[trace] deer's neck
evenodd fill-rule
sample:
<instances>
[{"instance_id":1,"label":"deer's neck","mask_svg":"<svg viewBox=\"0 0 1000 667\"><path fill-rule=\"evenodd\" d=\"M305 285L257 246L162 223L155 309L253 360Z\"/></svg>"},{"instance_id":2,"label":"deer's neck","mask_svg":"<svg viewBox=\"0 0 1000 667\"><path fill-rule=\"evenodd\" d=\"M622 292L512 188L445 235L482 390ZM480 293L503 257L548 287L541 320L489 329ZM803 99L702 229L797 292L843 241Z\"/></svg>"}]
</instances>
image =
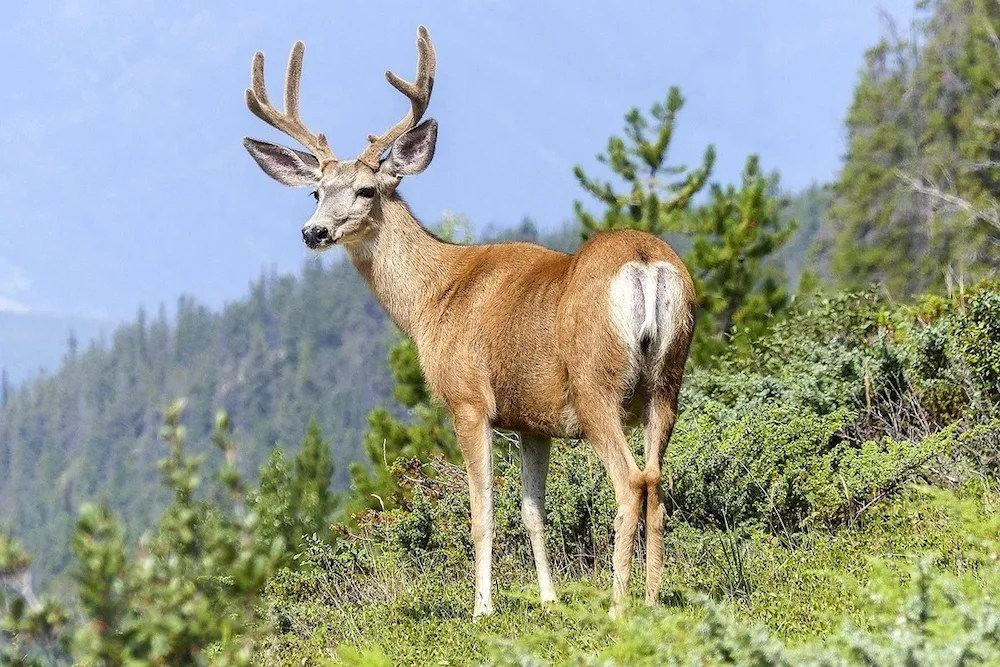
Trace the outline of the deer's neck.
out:
<instances>
[{"instance_id":1,"label":"deer's neck","mask_svg":"<svg viewBox=\"0 0 1000 667\"><path fill-rule=\"evenodd\" d=\"M372 233L363 241L345 246L350 259L395 323L411 338L419 337L420 315L432 298L444 288L450 256L456 247L436 239L420 225L402 199L395 194L384 199L374 221Z\"/></svg>"}]
</instances>

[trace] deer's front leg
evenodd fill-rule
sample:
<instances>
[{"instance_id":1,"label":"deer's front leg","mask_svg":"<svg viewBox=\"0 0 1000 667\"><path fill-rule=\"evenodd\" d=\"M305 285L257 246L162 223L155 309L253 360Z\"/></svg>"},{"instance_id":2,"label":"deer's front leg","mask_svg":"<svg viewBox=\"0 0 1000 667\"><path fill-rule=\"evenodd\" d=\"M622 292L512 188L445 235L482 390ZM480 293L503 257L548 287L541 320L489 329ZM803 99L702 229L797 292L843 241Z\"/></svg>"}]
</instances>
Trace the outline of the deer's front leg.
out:
<instances>
[{"instance_id":1,"label":"deer's front leg","mask_svg":"<svg viewBox=\"0 0 1000 667\"><path fill-rule=\"evenodd\" d=\"M522 433L520 439L522 486L522 518L529 536L536 568L542 603L553 602L557 599L553 585L544 540L545 508L545 490L551 444L548 438Z\"/></svg>"},{"instance_id":2,"label":"deer's front leg","mask_svg":"<svg viewBox=\"0 0 1000 667\"><path fill-rule=\"evenodd\" d=\"M473 618L492 613L491 583L492 550L494 535L493 476L492 429L483 411L467 407L455 410L454 416L457 439L466 464L470 493L471 529L475 550L475 600Z\"/></svg>"}]
</instances>

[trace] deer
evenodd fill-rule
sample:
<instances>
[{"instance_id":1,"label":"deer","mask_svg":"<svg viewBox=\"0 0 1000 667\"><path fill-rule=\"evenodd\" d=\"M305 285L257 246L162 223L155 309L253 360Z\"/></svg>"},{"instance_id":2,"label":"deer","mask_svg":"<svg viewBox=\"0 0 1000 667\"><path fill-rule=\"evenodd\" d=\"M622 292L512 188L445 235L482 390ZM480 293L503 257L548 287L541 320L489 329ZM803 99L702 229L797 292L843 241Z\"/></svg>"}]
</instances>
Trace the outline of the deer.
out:
<instances>
[{"instance_id":1,"label":"deer","mask_svg":"<svg viewBox=\"0 0 1000 667\"><path fill-rule=\"evenodd\" d=\"M299 117L299 93L304 50L301 40L293 45L285 75L284 112L273 107L266 90L263 52L254 54L245 102L253 115L301 144L305 151L245 137L244 146L265 173L286 186L311 188L317 207L300 232L305 246L317 252L341 246L392 321L414 342L428 387L450 413L467 474L474 553L474 619L493 613L491 574L494 533L494 473L493 428L519 433L522 482L521 514L533 554L542 605L557 601L544 540L546 482L552 438L587 438L608 473L616 496L611 615L621 615L628 595L639 522L645 508L645 600L657 605L663 566L665 509L661 478L663 456L676 422L679 393L694 328L697 299L691 275L670 245L652 234L630 229L604 231L592 236L572 255L525 242L461 245L439 239L419 222L397 190L403 178L423 173L434 157L439 124L433 118L424 119L435 81L436 56L426 27L418 27L417 72L412 83L387 70L386 80L411 102L402 119L382 134L368 134L368 146L354 159L337 159L324 134L311 132ZM645 465L640 469L628 445L624 430L642 423Z\"/></svg>"}]
</instances>

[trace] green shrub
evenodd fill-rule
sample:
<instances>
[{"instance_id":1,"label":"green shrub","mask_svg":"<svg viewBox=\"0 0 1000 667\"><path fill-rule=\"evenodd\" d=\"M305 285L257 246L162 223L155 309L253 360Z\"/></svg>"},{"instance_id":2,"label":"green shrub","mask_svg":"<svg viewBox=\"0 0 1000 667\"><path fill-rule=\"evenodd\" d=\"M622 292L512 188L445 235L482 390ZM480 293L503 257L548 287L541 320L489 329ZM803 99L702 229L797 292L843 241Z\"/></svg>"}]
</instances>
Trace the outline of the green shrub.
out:
<instances>
[{"instance_id":1,"label":"green shrub","mask_svg":"<svg viewBox=\"0 0 1000 667\"><path fill-rule=\"evenodd\" d=\"M709 410L681 424L665 456L664 467L667 478L673 482L668 496L683 520L697 526L721 527L746 523L766 526L775 531L796 531L815 513L810 501L810 492L815 471L823 454L836 446L835 435L849 422L850 414L842 410L822 418L808 413L802 415L790 408L777 407L733 421L720 419Z\"/></svg>"},{"instance_id":2,"label":"green shrub","mask_svg":"<svg viewBox=\"0 0 1000 667\"><path fill-rule=\"evenodd\" d=\"M712 402L738 414L780 401L823 415L845 407L864 413L892 414L902 406L919 408L921 418L934 429L957 419L968 409L982 410L985 403L997 404L1000 379L1000 354L993 342L1000 337L1000 293L993 285L983 285L965 296L953 299L927 298L915 306L893 307L874 292L805 299L796 304L785 318L773 326L770 335L753 343L744 353L735 345L714 371L690 373L684 395L689 406L699 409Z\"/></svg>"},{"instance_id":3,"label":"green shrub","mask_svg":"<svg viewBox=\"0 0 1000 667\"><path fill-rule=\"evenodd\" d=\"M694 613L679 613L671 609L638 609L618 623L610 621L606 615L586 608L579 610L598 634L607 634L612 640L597 652L590 646L583 648L559 633L541 632L519 640L499 640L491 665L689 665L693 666L748 665L763 667L814 665L936 667L942 665L1000 665L1000 605L992 594L1000 583L1000 523L995 516L986 518L975 503L933 491L931 505L953 518L960 533L966 536L962 557L965 562L957 572L935 566L931 557L922 558L901 576L895 568L877 567L870 581L862 587L860 604L865 605L866 629L847 621L835 635L816 641L788 641L764 626L747 623L707 596L692 593L688 599ZM539 658L545 644L556 644L565 650L555 661Z\"/></svg>"},{"instance_id":4,"label":"green shrub","mask_svg":"<svg viewBox=\"0 0 1000 667\"><path fill-rule=\"evenodd\" d=\"M967 373L965 378L978 401L978 408L984 403L996 404L1000 399L1000 347L997 343L1000 339L1000 291L985 289L972 293L964 307L957 315L951 331L953 338L953 353L962 363Z\"/></svg>"},{"instance_id":5,"label":"green shrub","mask_svg":"<svg viewBox=\"0 0 1000 667\"><path fill-rule=\"evenodd\" d=\"M997 422L964 432L957 423L918 442L885 438L857 443L843 436L854 415L844 409L821 417L780 404L735 420L721 418L710 409L681 423L665 457L665 473L672 486L667 493L680 519L699 527L757 526L788 537L815 523L829 526L853 520L874 503L920 473L922 466L933 459L951 454L960 443L970 442L997 431Z\"/></svg>"},{"instance_id":6,"label":"green shrub","mask_svg":"<svg viewBox=\"0 0 1000 667\"><path fill-rule=\"evenodd\" d=\"M180 419L183 402L178 401L168 409L162 434L171 449L159 465L165 482L174 493L174 501L155 526L142 537L136 550L127 546L123 524L105 507L85 504L76 525L71 546L76 561L72 571L77 586L75 604L71 610L17 596L10 601L0 622L0 632L7 636L12 648L2 655L13 664L85 664L89 665L192 664L243 665L251 663L255 643L269 628L258 612L259 592L286 554L283 539L260 529L256 514L244 506L245 486L236 469L235 448L225 413L219 413L214 441L222 451L224 462L217 475L217 487L206 495L224 500L213 502L199 497L201 457L191 458L184 453L185 431ZM16 551L0 543L0 557L16 566Z\"/></svg>"}]
</instances>

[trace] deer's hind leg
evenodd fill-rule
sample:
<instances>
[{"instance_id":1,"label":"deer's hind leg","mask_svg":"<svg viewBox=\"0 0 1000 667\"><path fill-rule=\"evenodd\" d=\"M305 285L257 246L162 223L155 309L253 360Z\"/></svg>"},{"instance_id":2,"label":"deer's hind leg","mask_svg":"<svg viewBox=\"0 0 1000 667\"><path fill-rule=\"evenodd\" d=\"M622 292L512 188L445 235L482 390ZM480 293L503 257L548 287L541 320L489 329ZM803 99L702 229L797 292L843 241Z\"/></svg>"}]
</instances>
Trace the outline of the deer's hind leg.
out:
<instances>
[{"instance_id":1,"label":"deer's hind leg","mask_svg":"<svg viewBox=\"0 0 1000 667\"><path fill-rule=\"evenodd\" d=\"M625 438L619 408L620 402L614 399L608 400L608 393L597 391L577 396L576 404L586 436L600 458L611 478L616 498L617 512L614 524L615 538L613 557L612 616L618 616L622 612L631 579L633 554L642 504L646 488L645 477L636 464Z\"/></svg>"},{"instance_id":2,"label":"deer's hind leg","mask_svg":"<svg viewBox=\"0 0 1000 667\"><path fill-rule=\"evenodd\" d=\"M678 402L679 384L654 390L647 396L644 413L645 467L643 475L646 486L646 603L652 605L657 605L663 568L665 509L661 473L664 451L670 439L676 419Z\"/></svg>"}]
</instances>

